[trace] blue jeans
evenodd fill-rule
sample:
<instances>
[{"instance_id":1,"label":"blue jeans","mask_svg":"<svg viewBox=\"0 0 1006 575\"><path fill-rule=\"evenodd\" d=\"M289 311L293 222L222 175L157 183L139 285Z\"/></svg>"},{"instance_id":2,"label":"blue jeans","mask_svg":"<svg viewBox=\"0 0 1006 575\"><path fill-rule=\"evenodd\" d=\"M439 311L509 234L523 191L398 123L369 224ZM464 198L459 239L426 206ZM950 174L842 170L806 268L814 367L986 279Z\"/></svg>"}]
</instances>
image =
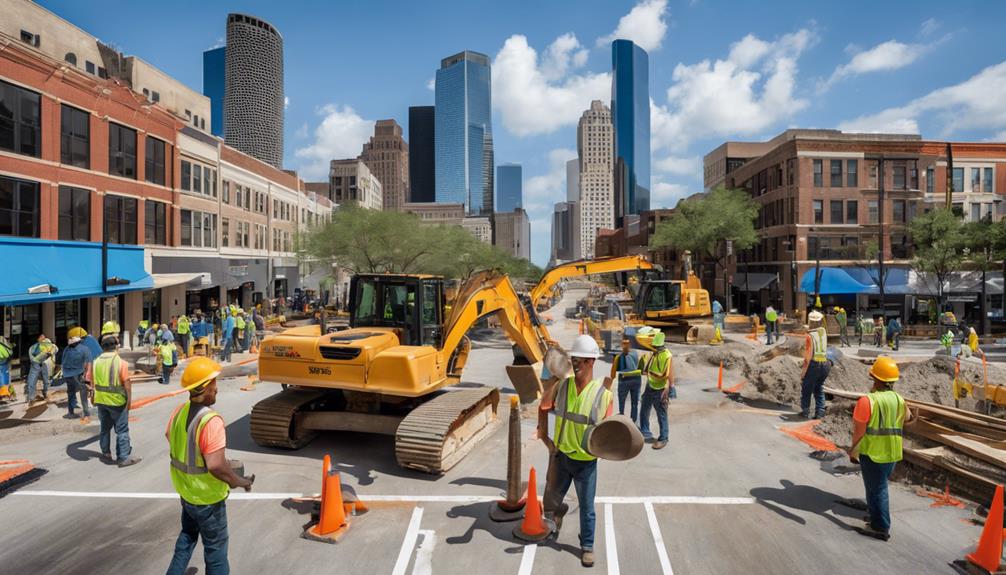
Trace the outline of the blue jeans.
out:
<instances>
[{"instance_id":1,"label":"blue jeans","mask_svg":"<svg viewBox=\"0 0 1006 575\"><path fill-rule=\"evenodd\" d=\"M170 383L170 379L175 365L168 365L162 364L162 368L161 383L166 384Z\"/></svg>"},{"instance_id":2,"label":"blue jeans","mask_svg":"<svg viewBox=\"0 0 1006 575\"><path fill-rule=\"evenodd\" d=\"M182 355L188 356L190 352L190 334L186 333L187 334L179 334L178 338L181 349Z\"/></svg>"},{"instance_id":3,"label":"blue jeans","mask_svg":"<svg viewBox=\"0 0 1006 575\"><path fill-rule=\"evenodd\" d=\"M228 559L228 536L225 500L211 505L194 505L182 499L181 531L177 539L173 556L166 575L181 575L185 572L200 535L202 535L206 570L206 575L228 575L230 571Z\"/></svg>"},{"instance_id":4,"label":"blue jeans","mask_svg":"<svg viewBox=\"0 0 1006 575\"><path fill-rule=\"evenodd\" d=\"M667 401L661 398L663 390L654 389L647 384L642 394L640 414L640 431L645 439L652 439L652 435L649 427L649 417L651 408L656 410L657 417L659 428L659 434L658 441L662 441L666 442L668 439L668 430Z\"/></svg>"},{"instance_id":5,"label":"blue jeans","mask_svg":"<svg viewBox=\"0 0 1006 575\"><path fill-rule=\"evenodd\" d=\"M810 413L811 396L813 395L815 406L814 418L818 418L823 416L825 412L825 395L823 389L824 383L830 371L830 363L826 361L822 362L811 361L806 373L802 381L801 390L801 412L804 416L809 417Z\"/></svg>"},{"instance_id":6,"label":"blue jeans","mask_svg":"<svg viewBox=\"0 0 1006 575\"><path fill-rule=\"evenodd\" d=\"M83 382L80 375L63 377L67 385L68 409L68 413L72 415L77 407L77 394L79 393L81 407L85 417L90 417L90 412L88 402L88 391L87 387Z\"/></svg>"},{"instance_id":7,"label":"blue jeans","mask_svg":"<svg viewBox=\"0 0 1006 575\"><path fill-rule=\"evenodd\" d=\"M10 376L9 361L0 362L0 387L2 387L10 385Z\"/></svg>"},{"instance_id":8,"label":"blue jeans","mask_svg":"<svg viewBox=\"0 0 1006 575\"><path fill-rule=\"evenodd\" d=\"M102 454L111 454L110 438L113 427L116 435L116 461L121 462L127 459L131 453L128 424L128 409L124 406L112 406L97 404L100 427L99 443Z\"/></svg>"},{"instance_id":9,"label":"blue jeans","mask_svg":"<svg viewBox=\"0 0 1006 575\"><path fill-rule=\"evenodd\" d=\"M765 332L766 330L766 344L773 344L773 337L775 333L776 322L766 321Z\"/></svg>"},{"instance_id":10,"label":"blue jeans","mask_svg":"<svg viewBox=\"0 0 1006 575\"><path fill-rule=\"evenodd\" d=\"M896 462L884 463L873 462L867 455L860 455L860 461L861 471L866 493L866 500L869 513L871 526L875 529L885 533L889 532L891 523L889 509L888 479L896 466Z\"/></svg>"},{"instance_id":11,"label":"blue jeans","mask_svg":"<svg viewBox=\"0 0 1006 575\"><path fill-rule=\"evenodd\" d=\"M225 339L221 353L221 357L222 361L229 362L231 361L231 357L233 342L233 338L229 337Z\"/></svg>"},{"instance_id":12,"label":"blue jeans","mask_svg":"<svg viewBox=\"0 0 1006 575\"><path fill-rule=\"evenodd\" d=\"M597 460L581 461L572 459L558 450L550 459L547 475L545 491L543 497L543 511L549 517L554 517L556 511L560 506L571 484L574 486L578 499L580 526L579 538L581 549L593 551L596 517L594 507L596 487Z\"/></svg>"},{"instance_id":13,"label":"blue jeans","mask_svg":"<svg viewBox=\"0 0 1006 575\"><path fill-rule=\"evenodd\" d=\"M620 377L618 381L617 396L619 404L619 414L624 415L625 409L626 399L629 399L631 406L630 411L632 422L638 422L638 411L640 395L641 377Z\"/></svg>"},{"instance_id":14,"label":"blue jeans","mask_svg":"<svg viewBox=\"0 0 1006 575\"><path fill-rule=\"evenodd\" d=\"M41 377L43 384L43 388L42 393L47 395L50 383L50 376L47 365L43 363L36 363L32 362L30 366L27 382L27 399L31 401L35 396L37 380Z\"/></svg>"}]
</instances>

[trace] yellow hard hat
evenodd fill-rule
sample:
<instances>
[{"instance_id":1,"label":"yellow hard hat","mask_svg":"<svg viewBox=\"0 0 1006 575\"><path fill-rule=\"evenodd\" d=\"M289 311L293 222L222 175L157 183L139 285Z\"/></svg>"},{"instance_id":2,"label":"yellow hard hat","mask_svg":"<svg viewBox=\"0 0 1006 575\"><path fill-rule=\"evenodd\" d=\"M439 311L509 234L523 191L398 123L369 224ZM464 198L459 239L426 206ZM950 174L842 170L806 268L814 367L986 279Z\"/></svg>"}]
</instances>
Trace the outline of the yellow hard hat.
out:
<instances>
[{"instance_id":1,"label":"yellow hard hat","mask_svg":"<svg viewBox=\"0 0 1006 575\"><path fill-rule=\"evenodd\" d=\"M191 361L184 371L181 378L181 387L186 390L191 390L207 384L220 375L221 371L220 364L207 357L198 357Z\"/></svg>"},{"instance_id":2,"label":"yellow hard hat","mask_svg":"<svg viewBox=\"0 0 1006 575\"><path fill-rule=\"evenodd\" d=\"M77 326L68 330L67 336L70 338L75 338L73 337L81 338L85 337L87 334L85 330L81 327Z\"/></svg>"},{"instance_id":3,"label":"yellow hard hat","mask_svg":"<svg viewBox=\"0 0 1006 575\"><path fill-rule=\"evenodd\" d=\"M894 383L899 379L900 375L899 369L895 361L889 357L885 356L879 356L873 364L869 372L872 377L880 381L888 383Z\"/></svg>"},{"instance_id":4,"label":"yellow hard hat","mask_svg":"<svg viewBox=\"0 0 1006 575\"><path fill-rule=\"evenodd\" d=\"M101 331L101 336L112 335L118 335L121 331L119 326L117 322L113 321L108 321L103 324Z\"/></svg>"}]
</instances>

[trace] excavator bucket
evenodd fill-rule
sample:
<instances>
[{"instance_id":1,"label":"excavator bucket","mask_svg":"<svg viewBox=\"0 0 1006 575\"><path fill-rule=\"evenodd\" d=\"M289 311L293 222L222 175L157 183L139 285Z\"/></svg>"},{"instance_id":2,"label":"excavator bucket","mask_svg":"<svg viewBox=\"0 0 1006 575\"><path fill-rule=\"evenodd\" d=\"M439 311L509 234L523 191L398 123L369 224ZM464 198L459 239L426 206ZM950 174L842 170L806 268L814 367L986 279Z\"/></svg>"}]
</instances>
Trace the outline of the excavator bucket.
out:
<instances>
[{"instance_id":1,"label":"excavator bucket","mask_svg":"<svg viewBox=\"0 0 1006 575\"><path fill-rule=\"evenodd\" d=\"M533 365L506 365L506 371L508 376L519 396L522 404L530 404L540 398L543 390L542 383Z\"/></svg>"}]
</instances>

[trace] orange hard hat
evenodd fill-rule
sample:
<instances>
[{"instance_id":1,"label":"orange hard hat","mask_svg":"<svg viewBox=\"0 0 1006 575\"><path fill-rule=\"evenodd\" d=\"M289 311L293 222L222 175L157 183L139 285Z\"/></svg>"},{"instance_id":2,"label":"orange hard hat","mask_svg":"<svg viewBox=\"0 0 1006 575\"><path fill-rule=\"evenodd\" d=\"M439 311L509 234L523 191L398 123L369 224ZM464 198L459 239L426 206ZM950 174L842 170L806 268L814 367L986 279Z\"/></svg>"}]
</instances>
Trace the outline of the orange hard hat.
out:
<instances>
[{"instance_id":1,"label":"orange hard hat","mask_svg":"<svg viewBox=\"0 0 1006 575\"><path fill-rule=\"evenodd\" d=\"M900 375L898 366L892 358L885 356L878 356L868 373L877 380L888 383L894 383L899 379Z\"/></svg>"},{"instance_id":2,"label":"orange hard hat","mask_svg":"<svg viewBox=\"0 0 1006 575\"><path fill-rule=\"evenodd\" d=\"M221 368L220 364L207 357L198 357L191 361L184 371L181 378L181 387L186 390L191 390L207 384L217 377L221 372Z\"/></svg>"}]
</instances>

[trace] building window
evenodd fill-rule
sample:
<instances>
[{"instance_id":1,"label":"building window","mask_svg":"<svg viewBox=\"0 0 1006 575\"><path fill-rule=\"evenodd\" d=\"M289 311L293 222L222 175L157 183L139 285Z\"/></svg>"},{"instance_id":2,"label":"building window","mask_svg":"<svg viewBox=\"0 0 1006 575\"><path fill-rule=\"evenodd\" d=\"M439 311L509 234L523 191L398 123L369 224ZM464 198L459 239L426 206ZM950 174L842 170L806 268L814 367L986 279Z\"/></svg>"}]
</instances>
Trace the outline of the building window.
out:
<instances>
[{"instance_id":1,"label":"building window","mask_svg":"<svg viewBox=\"0 0 1006 575\"><path fill-rule=\"evenodd\" d=\"M72 52L67 52L64 57L65 62L74 66L78 65L77 64L77 59L76 55Z\"/></svg>"},{"instance_id":2,"label":"building window","mask_svg":"<svg viewBox=\"0 0 1006 575\"><path fill-rule=\"evenodd\" d=\"M893 185L894 189L899 190L906 189L906 170L905 166L899 166L895 165L897 166L893 166Z\"/></svg>"},{"instance_id":3,"label":"building window","mask_svg":"<svg viewBox=\"0 0 1006 575\"><path fill-rule=\"evenodd\" d=\"M165 185L165 151L166 143L156 138L146 137L145 164L145 177L146 181L156 184Z\"/></svg>"},{"instance_id":4,"label":"building window","mask_svg":"<svg viewBox=\"0 0 1006 575\"><path fill-rule=\"evenodd\" d=\"M823 187L823 160L813 160L813 171L814 177L813 179L814 187Z\"/></svg>"},{"instance_id":5,"label":"building window","mask_svg":"<svg viewBox=\"0 0 1006 575\"><path fill-rule=\"evenodd\" d=\"M993 168L984 168L984 175L983 188L984 192L989 194L994 193L993 184Z\"/></svg>"},{"instance_id":6,"label":"building window","mask_svg":"<svg viewBox=\"0 0 1006 575\"><path fill-rule=\"evenodd\" d=\"M848 200L846 203L846 223L851 224L858 224L858 200Z\"/></svg>"},{"instance_id":7,"label":"building window","mask_svg":"<svg viewBox=\"0 0 1006 575\"><path fill-rule=\"evenodd\" d=\"M977 221L981 219L981 204L977 203L973 203L971 206L971 221Z\"/></svg>"},{"instance_id":8,"label":"building window","mask_svg":"<svg viewBox=\"0 0 1006 575\"><path fill-rule=\"evenodd\" d=\"M935 192L935 177L934 168L930 166L926 171L926 191L931 194Z\"/></svg>"},{"instance_id":9,"label":"building window","mask_svg":"<svg viewBox=\"0 0 1006 575\"><path fill-rule=\"evenodd\" d=\"M818 224L823 223L824 218L823 213L823 200L813 200L814 223Z\"/></svg>"},{"instance_id":10,"label":"building window","mask_svg":"<svg viewBox=\"0 0 1006 575\"><path fill-rule=\"evenodd\" d=\"M191 191L192 164L185 160L181 160L181 189L184 191Z\"/></svg>"},{"instance_id":11,"label":"building window","mask_svg":"<svg viewBox=\"0 0 1006 575\"><path fill-rule=\"evenodd\" d=\"M964 168L954 168L952 173L952 177L953 193L960 193L964 192Z\"/></svg>"},{"instance_id":12,"label":"building window","mask_svg":"<svg viewBox=\"0 0 1006 575\"><path fill-rule=\"evenodd\" d=\"M843 201L839 200L830 200L830 224L840 224L844 223L843 220L844 213L843 208Z\"/></svg>"},{"instance_id":13,"label":"building window","mask_svg":"<svg viewBox=\"0 0 1006 575\"><path fill-rule=\"evenodd\" d=\"M909 167L909 182L908 180L909 189L915 190L919 189L917 162L912 162Z\"/></svg>"},{"instance_id":14,"label":"building window","mask_svg":"<svg viewBox=\"0 0 1006 575\"><path fill-rule=\"evenodd\" d=\"M145 243L149 245L167 245L168 241L167 234L167 205L163 203L150 200L145 200Z\"/></svg>"},{"instance_id":15,"label":"building window","mask_svg":"<svg viewBox=\"0 0 1006 575\"><path fill-rule=\"evenodd\" d=\"M59 186L58 239L73 241L90 241L90 190L66 186Z\"/></svg>"},{"instance_id":16,"label":"building window","mask_svg":"<svg viewBox=\"0 0 1006 575\"><path fill-rule=\"evenodd\" d=\"M830 187L842 187L842 160L831 160L830 165Z\"/></svg>"},{"instance_id":17,"label":"building window","mask_svg":"<svg viewBox=\"0 0 1006 575\"><path fill-rule=\"evenodd\" d=\"M216 214L212 214L198 211L186 210L181 210L181 246L216 248Z\"/></svg>"},{"instance_id":18,"label":"building window","mask_svg":"<svg viewBox=\"0 0 1006 575\"><path fill-rule=\"evenodd\" d=\"M971 168L971 191L974 193L980 193L983 191L981 185L981 168Z\"/></svg>"},{"instance_id":19,"label":"building window","mask_svg":"<svg viewBox=\"0 0 1006 575\"><path fill-rule=\"evenodd\" d=\"M858 160L847 160L847 176L846 174L847 187L858 187Z\"/></svg>"},{"instance_id":20,"label":"building window","mask_svg":"<svg viewBox=\"0 0 1006 575\"><path fill-rule=\"evenodd\" d=\"M795 173L796 170L795 165L795 160L789 159L787 162L787 166L786 170L787 174L787 184L790 186L794 185Z\"/></svg>"},{"instance_id":21,"label":"building window","mask_svg":"<svg viewBox=\"0 0 1006 575\"><path fill-rule=\"evenodd\" d=\"M40 237L40 192L38 183L0 176L0 235L26 237Z\"/></svg>"},{"instance_id":22,"label":"building window","mask_svg":"<svg viewBox=\"0 0 1006 575\"><path fill-rule=\"evenodd\" d=\"M85 61L85 68L86 72L92 74L92 75L96 73L96 68L94 63L90 61Z\"/></svg>"},{"instance_id":23,"label":"building window","mask_svg":"<svg viewBox=\"0 0 1006 575\"><path fill-rule=\"evenodd\" d=\"M114 123L109 123L109 173L128 178L136 179L136 130ZM135 231L133 243L135 243Z\"/></svg>"},{"instance_id":24,"label":"building window","mask_svg":"<svg viewBox=\"0 0 1006 575\"><path fill-rule=\"evenodd\" d=\"M906 218L907 213L905 200L893 200L893 222L898 223L904 223L907 221Z\"/></svg>"},{"instance_id":25,"label":"building window","mask_svg":"<svg viewBox=\"0 0 1006 575\"><path fill-rule=\"evenodd\" d=\"M235 247L242 248L247 248L250 246L249 241L250 223L246 221L238 221L236 226Z\"/></svg>"},{"instance_id":26,"label":"building window","mask_svg":"<svg viewBox=\"0 0 1006 575\"><path fill-rule=\"evenodd\" d=\"M104 200L104 231L106 240L110 243L125 244L137 244L137 199L120 196L106 194Z\"/></svg>"},{"instance_id":27,"label":"building window","mask_svg":"<svg viewBox=\"0 0 1006 575\"><path fill-rule=\"evenodd\" d=\"M230 243L230 224L229 218L221 217L221 247L229 247ZM227 181L224 182L226 188Z\"/></svg>"},{"instance_id":28,"label":"building window","mask_svg":"<svg viewBox=\"0 0 1006 575\"><path fill-rule=\"evenodd\" d=\"M222 183L222 201L225 203L230 203L230 182L225 179Z\"/></svg>"},{"instance_id":29,"label":"building window","mask_svg":"<svg viewBox=\"0 0 1006 575\"><path fill-rule=\"evenodd\" d=\"M193 164L192 169L192 191L198 193L203 193L202 184L202 174L203 170L201 165Z\"/></svg>"},{"instance_id":30,"label":"building window","mask_svg":"<svg viewBox=\"0 0 1006 575\"><path fill-rule=\"evenodd\" d=\"M61 107L61 163L87 169L89 168L89 113L64 104Z\"/></svg>"},{"instance_id":31,"label":"building window","mask_svg":"<svg viewBox=\"0 0 1006 575\"><path fill-rule=\"evenodd\" d=\"M868 200L868 224L877 224L879 221L879 204L878 200Z\"/></svg>"},{"instance_id":32,"label":"building window","mask_svg":"<svg viewBox=\"0 0 1006 575\"><path fill-rule=\"evenodd\" d=\"M39 94L0 80L0 149L20 154L36 157L40 157L41 148L40 99Z\"/></svg>"}]
</instances>

